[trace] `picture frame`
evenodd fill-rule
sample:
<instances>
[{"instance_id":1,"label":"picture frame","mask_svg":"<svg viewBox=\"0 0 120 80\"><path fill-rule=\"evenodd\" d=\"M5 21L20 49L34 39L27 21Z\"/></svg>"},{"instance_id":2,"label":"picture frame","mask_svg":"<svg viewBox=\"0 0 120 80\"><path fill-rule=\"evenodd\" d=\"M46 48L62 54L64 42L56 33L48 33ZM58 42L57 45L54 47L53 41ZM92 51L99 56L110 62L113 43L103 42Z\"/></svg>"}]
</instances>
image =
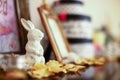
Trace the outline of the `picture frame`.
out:
<instances>
[{"instance_id":1,"label":"picture frame","mask_svg":"<svg viewBox=\"0 0 120 80\"><path fill-rule=\"evenodd\" d=\"M38 8L38 10L39 14L44 28L48 36L48 38L52 47L54 53L56 58L59 62L62 62L67 56L71 51L71 49L68 42L66 37L63 31L62 26L57 16L50 6L46 4L43 5Z\"/></svg>"},{"instance_id":2,"label":"picture frame","mask_svg":"<svg viewBox=\"0 0 120 80\"><path fill-rule=\"evenodd\" d=\"M0 8L0 12L1 16L0 17L5 17L3 18L2 18L0 23L4 25L2 27L11 32L7 32L4 34L1 33L3 32L5 32L5 30L0 32L1 34L0 36L1 40L0 49L0 54L14 54L12 53L17 54L25 54L26 50L25 52L25 46L27 42L27 32L22 26L20 20L21 18L30 19L29 14L28 4L28 0L1 0L0 3L1 3ZM11 37L9 41L9 37L12 33L12 39ZM2 37L5 36L6 36L6 38ZM9 27L11 26L11 28L7 28ZM6 14L5 12L6 10Z\"/></svg>"}]
</instances>

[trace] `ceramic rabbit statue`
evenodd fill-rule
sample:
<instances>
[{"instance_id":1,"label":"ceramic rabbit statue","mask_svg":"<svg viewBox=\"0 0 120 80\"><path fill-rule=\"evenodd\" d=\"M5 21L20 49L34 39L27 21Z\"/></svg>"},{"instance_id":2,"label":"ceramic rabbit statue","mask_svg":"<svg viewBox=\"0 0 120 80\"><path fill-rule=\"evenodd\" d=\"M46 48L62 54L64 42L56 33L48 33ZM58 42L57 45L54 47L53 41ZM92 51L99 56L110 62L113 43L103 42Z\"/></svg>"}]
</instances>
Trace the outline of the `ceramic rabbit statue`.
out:
<instances>
[{"instance_id":1,"label":"ceramic rabbit statue","mask_svg":"<svg viewBox=\"0 0 120 80\"><path fill-rule=\"evenodd\" d=\"M44 36L44 35L40 30L36 29L34 25L31 21L27 20L26 20L22 18L21 21L21 22L23 26L28 32L27 36L28 40L28 41L25 47L26 51L26 55L30 56L34 58L36 62L39 62L44 64L45 62L45 58L44 60L43 53L44 51L42 45L41 46L40 42Z\"/></svg>"}]
</instances>

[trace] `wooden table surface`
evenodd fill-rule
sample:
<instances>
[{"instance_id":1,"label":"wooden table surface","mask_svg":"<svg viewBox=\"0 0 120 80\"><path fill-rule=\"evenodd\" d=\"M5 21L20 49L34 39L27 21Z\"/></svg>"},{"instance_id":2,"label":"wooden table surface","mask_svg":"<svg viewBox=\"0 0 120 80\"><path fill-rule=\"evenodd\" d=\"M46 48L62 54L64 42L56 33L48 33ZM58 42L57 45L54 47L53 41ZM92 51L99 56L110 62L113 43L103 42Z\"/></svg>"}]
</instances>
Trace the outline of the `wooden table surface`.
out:
<instances>
[{"instance_id":1,"label":"wooden table surface","mask_svg":"<svg viewBox=\"0 0 120 80\"><path fill-rule=\"evenodd\" d=\"M48 78L36 79L31 77L24 71L19 71L18 69L19 74L20 72L20 76L18 77L14 77L16 76L12 77L8 76L8 73L10 72L4 72L1 68L0 71L0 80L120 80L120 75L119 77L120 71L120 63L116 61L111 62L107 63L106 64L102 66L92 67L94 66L90 67L92 66L85 68L87 69L83 71L79 71L79 73L70 73L66 74L60 73L53 76L47 77ZM22 73L22 78L21 76ZM14 70L16 71L17 71L17 70Z\"/></svg>"}]
</instances>

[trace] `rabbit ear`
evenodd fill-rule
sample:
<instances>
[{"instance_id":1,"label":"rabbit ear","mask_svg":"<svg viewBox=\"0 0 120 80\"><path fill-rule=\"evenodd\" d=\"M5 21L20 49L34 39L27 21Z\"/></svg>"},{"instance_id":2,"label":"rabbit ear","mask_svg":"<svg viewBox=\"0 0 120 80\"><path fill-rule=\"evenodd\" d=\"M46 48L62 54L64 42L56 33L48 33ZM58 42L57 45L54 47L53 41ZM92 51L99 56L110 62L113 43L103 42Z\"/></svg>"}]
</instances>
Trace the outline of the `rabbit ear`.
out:
<instances>
[{"instance_id":1,"label":"rabbit ear","mask_svg":"<svg viewBox=\"0 0 120 80\"><path fill-rule=\"evenodd\" d=\"M22 17L21 22L24 28L28 31L31 31L29 30L34 29L34 26L33 26L24 19Z\"/></svg>"},{"instance_id":2,"label":"rabbit ear","mask_svg":"<svg viewBox=\"0 0 120 80\"><path fill-rule=\"evenodd\" d=\"M35 28L33 23L29 20L27 20L27 23L33 28Z\"/></svg>"}]
</instances>

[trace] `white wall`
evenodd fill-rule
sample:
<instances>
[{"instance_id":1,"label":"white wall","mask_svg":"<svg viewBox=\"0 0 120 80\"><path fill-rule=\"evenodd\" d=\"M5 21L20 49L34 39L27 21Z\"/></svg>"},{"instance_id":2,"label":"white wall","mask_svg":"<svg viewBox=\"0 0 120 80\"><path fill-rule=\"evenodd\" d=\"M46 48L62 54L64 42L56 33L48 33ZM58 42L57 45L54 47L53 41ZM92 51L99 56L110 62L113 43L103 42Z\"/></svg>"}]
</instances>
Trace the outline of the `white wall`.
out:
<instances>
[{"instance_id":1,"label":"white wall","mask_svg":"<svg viewBox=\"0 0 120 80\"><path fill-rule=\"evenodd\" d=\"M84 0L85 2L84 12L88 13L92 16L93 24L94 27L99 27L104 24L105 24L107 25L109 30L114 37L118 37L119 36L120 38L120 0Z\"/></svg>"},{"instance_id":2,"label":"white wall","mask_svg":"<svg viewBox=\"0 0 120 80\"><path fill-rule=\"evenodd\" d=\"M85 11L82 11L86 14L87 14L91 15L92 19L92 23L94 28L96 28L97 26L97 28L104 24L108 25L108 27L113 36L117 37L120 36L120 8L119 10L120 6L120 0L83 0L85 4L83 8L84 8L83 10ZM31 19L36 26L38 28L42 29L41 26L42 26L41 23L39 15L37 11L37 9L41 4L42 6L42 0L29 0L30 3L29 8L30 6L30 11ZM50 3L51 4L54 0L47 0L49 4Z\"/></svg>"},{"instance_id":3,"label":"white wall","mask_svg":"<svg viewBox=\"0 0 120 80\"><path fill-rule=\"evenodd\" d=\"M30 15L32 21L35 25L37 28L42 29L42 26L39 14L37 10L37 8L41 6L43 4L42 1L43 0L29 0L29 3ZM50 5L53 1L54 0L47 0Z\"/></svg>"}]
</instances>

